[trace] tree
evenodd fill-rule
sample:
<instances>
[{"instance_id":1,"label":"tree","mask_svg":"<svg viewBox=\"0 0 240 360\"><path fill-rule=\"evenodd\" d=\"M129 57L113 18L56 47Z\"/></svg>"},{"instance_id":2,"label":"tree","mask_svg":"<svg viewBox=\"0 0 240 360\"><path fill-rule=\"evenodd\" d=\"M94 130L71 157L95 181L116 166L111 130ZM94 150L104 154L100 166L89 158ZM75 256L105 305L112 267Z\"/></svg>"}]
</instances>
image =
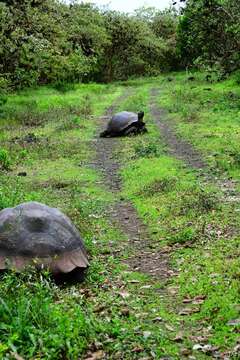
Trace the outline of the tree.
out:
<instances>
[{"instance_id":1,"label":"tree","mask_svg":"<svg viewBox=\"0 0 240 360\"><path fill-rule=\"evenodd\" d=\"M239 67L240 63L240 2L237 0L188 0L181 16L178 29L178 48L185 65L189 65L193 63L215 66L222 68L225 73L234 70Z\"/></svg>"}]
</instances>

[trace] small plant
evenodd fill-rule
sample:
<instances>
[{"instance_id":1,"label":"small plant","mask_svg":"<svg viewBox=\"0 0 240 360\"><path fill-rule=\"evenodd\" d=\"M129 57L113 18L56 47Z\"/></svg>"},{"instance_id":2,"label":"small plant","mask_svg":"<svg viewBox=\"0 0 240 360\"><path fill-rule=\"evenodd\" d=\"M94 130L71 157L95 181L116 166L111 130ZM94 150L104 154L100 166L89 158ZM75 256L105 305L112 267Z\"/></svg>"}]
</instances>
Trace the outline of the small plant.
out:
<instances>
[{"instance_id":1,"label":"small plant","mask_svg":"<svg viewBox=\"0 0 240 360\"><path fill-rule=\"evenodd\" d=\"M177 178L165 178L163 179L154 181L153 183L149 185L144 187L141 191L139 195L141 195L146 197L153 196L156 194L161 193L166 193L173 190L175 188L177 180Z\"/></svg>"},{"instance_id":2,"label":"small plant","mask_svg":"<svg viewBox=\"0 0 240 360\"><path fill-rule=\"evenodd\" d=\"M91 114L93 110L92 111L92 106L89 95L86 95L83 99L82 105L81 106L80 111L83 117L86 118L90 115L91 115Z\"/></svg>"},{"instance_id":3,"label":"small plant","mask_svg":"<svg viewBox=\"0 0 240 360\"><path fill-rule=\"evenodd\" d=\"M28 155L28 150L26 149L22 149L24 150L19 151L18 155L18 159L25 159Z\"/></svg>"},{"instance_id":4,"label":"small plant","mask_svg":"<svg viewBox=\"0 0 240 360\"><path fill-rule=\"evenodd\" d=\"M0 148L0 168L1 170L5 170L8 171L10 169L10 165L11 163L9 154L7 150L3 149Z\"/></svg>"},{"instance_id":5,"label":"small plant","mask_svg":"<svg viewBox=\"0 0 240 360\"><path fill-rule=\"evenodd\" d=\"M188 226L183 228L178 231L175 231L172 235L167 237L168 241L171 243L178 243L183 244L187 242L191 242L195 241L197 237L197 233L195 229L192 227Z\"/></svg>"},{"instance_id":6,"label":"small plant","mask_svg":"<svg viewBox=\"0 0 240 360\"><path fill-rule=\"evenodd\" d=\"M15 109L13 114L13 110L11 116L13 116L17 121L18 122L25 126L38 126L42 124L45 119L44 115L37 108L37 103L35 100L31 100L24 104L24 106L22 110L16 112Z\"/></svg>"},{"instance_id":7,"label":"small plant","mask_svg":"<svg viewBox=\"0 0 240 360\"><path fill-rule=\"evenodd\" d=\"M81 123L81 119L77 116L76 116L65 119L60 125L59 125L57 129L60 131L64 131L71 130L77 128L82 127Z\"/></svg>"},{"instance_id":8,"label":"small plant","mask_svg":"<svg viewBox=\"0 0 240 360\"><path fill-rule=\"evenodd\" d=\"M240 167L240 154L238 150L239 149L230 149L232 150L228 152L226 150L225 153L219 153L215 154L214 159L214 166L219 169L227 171L228 170Z\"/></svg>"},{"instance_id":9,"label":"small plant","mask_svg":"<svg viewBox=\"0 0 240 360\"><path fill-rule=\"evenodd\" d=\"M216 192L212 191L208 191L201 189L200 189L197 195L198 195L198 207L199 211L208 212L216 209L219 208L220 205L218 196Z\"/></svg>"},{"instance_id":10,"label":"small plant","mask_svg":"<svg viewBox=\"0 0 240 360\"><path fill-rule=\"evenodd\" d=\"M199 120L199 109L197 107L190 104L183 106L182 107L182 114L184 121L190 122L194 122Z\"/></svg>"},{"instance_id":11,"label":"small plant","mask_svg":"<svg viewBox=\"0 0 240 360\"><path fill-rule=\"evenodd\" d=\"M79 117L76 117L72 118L71 122L76 126L79 126L80 124L80 118Z\"/></svg>"},{"instance_id":12,"label":"small plant","mask_svg":"<svg viewBox=\"0 0 240 360\"><path fill-rule=\"evenodd\" d=\"M194 191L190 191L186 193L182 194L181 201L180 210L180 214L182 215L186 215L190 212L194 211L194 212L202 214L203 213L207 213L218 208L219 208L220 205L218 196L216 192L214 191L207 190L199 188L201 189Z\"/></svg>"},{"instance_id":13,"label":"small plant","mask_svg":"<svg viewBox=\"0 0 240 360\"><path fill-rule=\"evenodd\" d=\"M151 143L146 145L140 144L138 144L134 146L135 156L136 158L145 157L154 157L158 156L159 152L157 145L155 143Z\"/></svg>"}]
</instances>

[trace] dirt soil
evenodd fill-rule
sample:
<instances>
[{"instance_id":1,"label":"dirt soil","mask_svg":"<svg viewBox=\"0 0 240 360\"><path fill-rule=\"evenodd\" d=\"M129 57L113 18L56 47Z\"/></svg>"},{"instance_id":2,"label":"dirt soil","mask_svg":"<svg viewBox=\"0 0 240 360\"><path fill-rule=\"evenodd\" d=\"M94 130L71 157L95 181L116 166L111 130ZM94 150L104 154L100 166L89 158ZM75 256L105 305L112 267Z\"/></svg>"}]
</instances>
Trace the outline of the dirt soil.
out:
<instances>
[{"instance_id":1,"label":"dirt soil","mask_svg":"<svg viewBox=\"0 0 240 360\"><path fill-rule=\"evenodd\" d=\"M155 252L152 246L152 241L147 228L138 216L136 211L131 202L121 198L115 203L111 209L111 219L121 230L127 237L127 242L129 247L130 257L124 261L132 271L139 271L153 276L162 280L166 279L173 274L169 267L169 250L168 248ZM129 89L124 95L120 96L112 106L108 108L104 116L99 119L99 124L95 142L96 158L94 162L94 166L97 170L102 172L106 185L116 196L118 199L121 191L121 179L119 172L121 164L116 155L121 144L121 138L100 138L99 133L105 129L108 121L122 102L133 92Z\"/></svg>"}]
</instances>

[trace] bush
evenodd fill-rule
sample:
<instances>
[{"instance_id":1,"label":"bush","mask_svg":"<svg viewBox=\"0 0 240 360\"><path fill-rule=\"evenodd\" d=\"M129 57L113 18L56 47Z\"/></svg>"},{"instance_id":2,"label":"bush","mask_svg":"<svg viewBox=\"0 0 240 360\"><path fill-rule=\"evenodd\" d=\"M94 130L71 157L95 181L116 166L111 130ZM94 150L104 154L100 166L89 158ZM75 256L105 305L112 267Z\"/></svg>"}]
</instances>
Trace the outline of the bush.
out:
<instances>
[{"instance_id":1,"label":"bush","mask_svg":"<svg viewBox=\"0 0 240 360\"><path fill-rule=\"evenodd\" d=\"M184 64L192 66L194 62L199 66L206 66L218 69L217 74L218 78L222 79L231 72L239 68L240 64L239 46L240 36L240 4L239 0L228 0L224 1L214 0L209 1L203 0L188 0L183 10L183 14L180 18L178 29L178 48Z\"/></svg>"},{"instance_id":2,"label":"bush","mask_svg":"<svg viewBox=\"0 0 240 360\"><path fill-rule=\"evenodd\" d=\"M9 154L7 150L3 149L0 148L0 168L1 170L5 170L8 171L10 169L10 165L11 163Z\"/></svg>"}]
</instances>

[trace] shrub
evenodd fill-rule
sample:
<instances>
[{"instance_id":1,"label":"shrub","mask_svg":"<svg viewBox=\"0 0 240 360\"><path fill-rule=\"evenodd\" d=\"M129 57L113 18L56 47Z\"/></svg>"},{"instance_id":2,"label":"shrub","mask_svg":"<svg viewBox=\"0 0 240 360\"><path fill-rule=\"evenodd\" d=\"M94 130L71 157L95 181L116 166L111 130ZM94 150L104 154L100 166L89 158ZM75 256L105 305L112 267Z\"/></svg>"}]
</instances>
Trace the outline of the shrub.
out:
<instances>
[{"instance_id":1,"label":"shrub","mask_svg":"<svg viewBox=\"0 0 240 360\"><path fill-rule=\"evenodd\" d=\"M10 165L11 163L9 154L7 150L3 149L0 148L0 169L5 170L6 170L6 171L10 169Z\"/></svg>"}]
</instances>

